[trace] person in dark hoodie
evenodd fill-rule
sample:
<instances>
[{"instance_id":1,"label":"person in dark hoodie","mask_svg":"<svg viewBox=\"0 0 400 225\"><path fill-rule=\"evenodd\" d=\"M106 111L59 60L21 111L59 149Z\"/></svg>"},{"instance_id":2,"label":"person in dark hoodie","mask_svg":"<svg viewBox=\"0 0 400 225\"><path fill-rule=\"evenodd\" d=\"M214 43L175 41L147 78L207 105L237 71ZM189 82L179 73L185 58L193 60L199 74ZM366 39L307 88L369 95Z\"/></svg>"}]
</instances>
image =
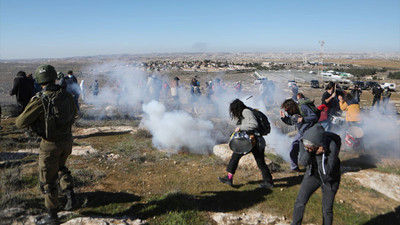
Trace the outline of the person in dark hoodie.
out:
<instances>
[{"instance_id":1,"label":"person in dark hoodie","mask_svg":"<svg viewBox=\"0 0 400 225\"><path fill-rule=\"evenodd\" d=\"M268 167L265 162L264 153L266 144L264 138L259 134L257 134L258 124L257 120L251 108L247 107L241 100L237 99L230 104L230 114L232 119L236 120L237 128L236 126L235 132L244 131L249 135L254 143L253 147L251 151L262 174L263 181L260 185L261 188L270 188L274 187L272 176ZM233 177L238 166L240 158L244 155L234 152L231 157L227 169L228 174L224 177L219 177L219 181L228 185L233 186Z\"/></svg>"},{"instance_id":2,"label":"person in dark hoodie","mask_svg":"<svg viewBox=\"0 0 400 225\"><path fill-rule=\"evenodd\" d=\"M293 225L301 224L302 222L306 204L313 193L320 187L322 191L322 201L323 223L325 225L330 225L333 221L333 207L334 199L340 184L340 160L338 156L341 142L340 136L330 132L326 132L320 124L317 124L306 131L300 143L300 148L299 163L307 167L307 169L302 181L301 186L294 205L292 224Z\"/></svg>"},{"instance_id":3,"label":"person in dark hoodie","mask_svg":"<svg viewBox=\"0 0 400 225\"><path fill-rule=\"evenodd\" d=\"M282 103L281 108L287 112L287 116L283 111L280 111L281 120L286 124L291 125L297 125L297 129L298 131L291 145L290 150L290 157L291 161L290 164L290 168L292 172L297 172L300 170L298 166L298 161L299 143L301 138L306 130L311 127L318 122L318 117L314 111L310 108L308 104L300 104L300 106L292 99L287 99ZM299 99L299 102L304 101L304 102L308 99L304 99L303 95L303 99Z\"/></svg>"},{"instance_id":4,"label":"person in dark hoodie","mask_svg":"<svg viewBox=\"0 0 400 225\"><path fill-rule=\"evenodd\" d=\"M30 100L33 96L34 90L34 84L33 79L29 79L24 71L18 71L17 76L14 80L13 87L10 91L10 95L16 95L16 99L18 104L19 112L18 111L19 114L23 111Z\"/></svg>"}]
</instances>

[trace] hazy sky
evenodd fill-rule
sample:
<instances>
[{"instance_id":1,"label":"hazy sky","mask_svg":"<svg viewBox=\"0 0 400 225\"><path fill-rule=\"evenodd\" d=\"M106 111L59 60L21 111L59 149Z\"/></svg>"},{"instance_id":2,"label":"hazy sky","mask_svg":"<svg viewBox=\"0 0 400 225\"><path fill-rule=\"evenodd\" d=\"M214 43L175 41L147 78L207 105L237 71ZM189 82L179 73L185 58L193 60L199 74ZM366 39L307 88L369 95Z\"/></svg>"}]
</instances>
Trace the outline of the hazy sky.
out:
<instances>
[{"instance_id":1,"label":"hazy sky","mask_svg":"<svg viewBox=\"0 0 400 225\"><path fill-rule=\"evenodd\" d=\"M39 0L0 0L0 59L39 58L46 58L128 53L205 52L223 51L228 52L286 52L319 51L319 40L325 40L325 52L400 52L400 0L275 0L243 1L204 0L200 1L150 0L98 0L94 1L76 0L61 1Z\"/></svg>"}]
</instances>

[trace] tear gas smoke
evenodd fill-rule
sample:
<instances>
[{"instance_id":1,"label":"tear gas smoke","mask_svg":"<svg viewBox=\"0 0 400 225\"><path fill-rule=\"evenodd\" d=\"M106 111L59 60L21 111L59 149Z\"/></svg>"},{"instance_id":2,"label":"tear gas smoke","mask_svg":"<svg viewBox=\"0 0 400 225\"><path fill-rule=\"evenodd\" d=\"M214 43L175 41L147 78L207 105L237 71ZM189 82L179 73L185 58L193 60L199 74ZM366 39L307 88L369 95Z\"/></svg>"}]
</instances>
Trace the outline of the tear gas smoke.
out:
<instances>
[{"instance_id":1,"label":"tear gas smoke","mask_svg":"<svg viewBox=\"0 0 400 225\"><path fill-rule=\"evenodd\" d=\"M363 115L362 122L362 128L364 132L363 142L366 150L374 151L382 156L400 158L400 126L399 126L397 113L393 107L387 107L387 109L383 115L382 110L376 110L374 109Z\"/></svg>"},{"instance_id":2,"label":"tear gas smoke","mask_svg":"<svg viewBox=\"0 0 400 225\"><path fill-rule=\"evenodd\" d=\"M284 134L274 126L271 126L271 133L263 138L266 140L267 147L273 149L276 154L282 157L285 161L289 162L290 160L289 154L290 146L293 140L293 137L289 137L288 135Z\"/></svg>"},{"instance_id":3,"label":"tear gas smoke","mask_svg":"<svg viewBox=\"0 0 400 225\"><path fill-rule=\"evenodd\" d=\"M212 81L215 87L212 91L211 97L207 97L204 81L201 85L201 95L195 96L191 93L189 83L181 82L178 90L181 106L179 110L171 111L171 107L174 103L170 96L170 91L162 88L159 81L165 81L171 85L170 79L156 74L150 77L146 72L126 63L115 62L94 66L87 69L93 74L102 75L101 87L97 96L88 95L86 101L93 104L98 109L111 108L113 112L108 115L106 111L103 115L113 116L114 112L131 116L141 114L142 109L145 114L141 122L141 126L146 127L152 133L154 146L161 149L170 149L175 152L183 148L188 149L191 153L202 154L207 154L211 152L213 146L218 143L227 142L233 130L226 131L234 125L227 126L220 123L225 123L229 117L229 105L234 99L239 98L239 94L235 92L233 87L236 81L223 83L224 74L220 74ZM276 85L273 95L274 103L267 102L269 96L261 100L259 92L252 98L244 96L240 98L246 105L264 111L272 109L274 114L279 115L279 110L276 106L292 94L281 88L287 86L288 78L275 75L272 79ZM287 160L289 156L288 152L291 138L272 127L271 134L266 137L267 144L275 149L276 153L280 155ZM222 118L219 123L211 122L210 118ZM150 101L154 99L159 101Z\"/></svg>"},{"instance_id":4,"label":"tear gas smoke","mask_svg":"<svg viewBox=\"0 0 400 225\"><path fill-rule=\"evenodd\" d=\"M187 113L182 111L167 112L164 105L156 101L152 101L143 105L143 110L146 114L141 123L142 126L150 130L153 136L153 145L158 148L165 149L171 149L175 152L183 147L187 147L191 153L202 154L207 154L211 148L215 145L215 138L211 136L211 132L214 128L213 124L210 121L201 119L195 119Z\"/></svg>"}]
</instances>

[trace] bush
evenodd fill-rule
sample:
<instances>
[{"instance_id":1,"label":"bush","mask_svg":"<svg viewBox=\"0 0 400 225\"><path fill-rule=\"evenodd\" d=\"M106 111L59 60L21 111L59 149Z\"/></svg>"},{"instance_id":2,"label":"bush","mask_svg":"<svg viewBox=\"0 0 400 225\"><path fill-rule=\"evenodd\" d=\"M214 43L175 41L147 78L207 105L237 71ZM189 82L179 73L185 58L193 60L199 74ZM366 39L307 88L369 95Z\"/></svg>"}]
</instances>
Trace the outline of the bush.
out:
<instances>
[{"instance_id":1,"label":"bush","mask_svg":"<svg viewBox=\"0 0 400 225\"><path fill-rule=\"evenodd\" d=\"M388 78L393 79L400 79L400 72L392 72L394 73L390 72L388 76Z\"/></svg>"}]
</instances>

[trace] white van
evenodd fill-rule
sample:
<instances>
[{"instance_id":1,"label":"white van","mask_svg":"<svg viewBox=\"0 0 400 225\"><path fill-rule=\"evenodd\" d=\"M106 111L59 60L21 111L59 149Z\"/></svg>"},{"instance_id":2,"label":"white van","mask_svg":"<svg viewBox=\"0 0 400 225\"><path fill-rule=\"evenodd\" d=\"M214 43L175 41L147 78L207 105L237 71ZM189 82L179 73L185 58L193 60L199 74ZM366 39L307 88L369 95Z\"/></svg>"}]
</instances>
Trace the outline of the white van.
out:
<instances>
[{"instance_id":1,"label":"white van","mask_svg":"<svg viewBox=\"0 0 400 225\"><path fill-rule=\"evenodd\" d=\"M390 88L389 89L389 90L394 91L395 91L396 87L396 84L394 83L382 83L380 84L383 89L386 87Z\"/></svg>"}]
</instances>

